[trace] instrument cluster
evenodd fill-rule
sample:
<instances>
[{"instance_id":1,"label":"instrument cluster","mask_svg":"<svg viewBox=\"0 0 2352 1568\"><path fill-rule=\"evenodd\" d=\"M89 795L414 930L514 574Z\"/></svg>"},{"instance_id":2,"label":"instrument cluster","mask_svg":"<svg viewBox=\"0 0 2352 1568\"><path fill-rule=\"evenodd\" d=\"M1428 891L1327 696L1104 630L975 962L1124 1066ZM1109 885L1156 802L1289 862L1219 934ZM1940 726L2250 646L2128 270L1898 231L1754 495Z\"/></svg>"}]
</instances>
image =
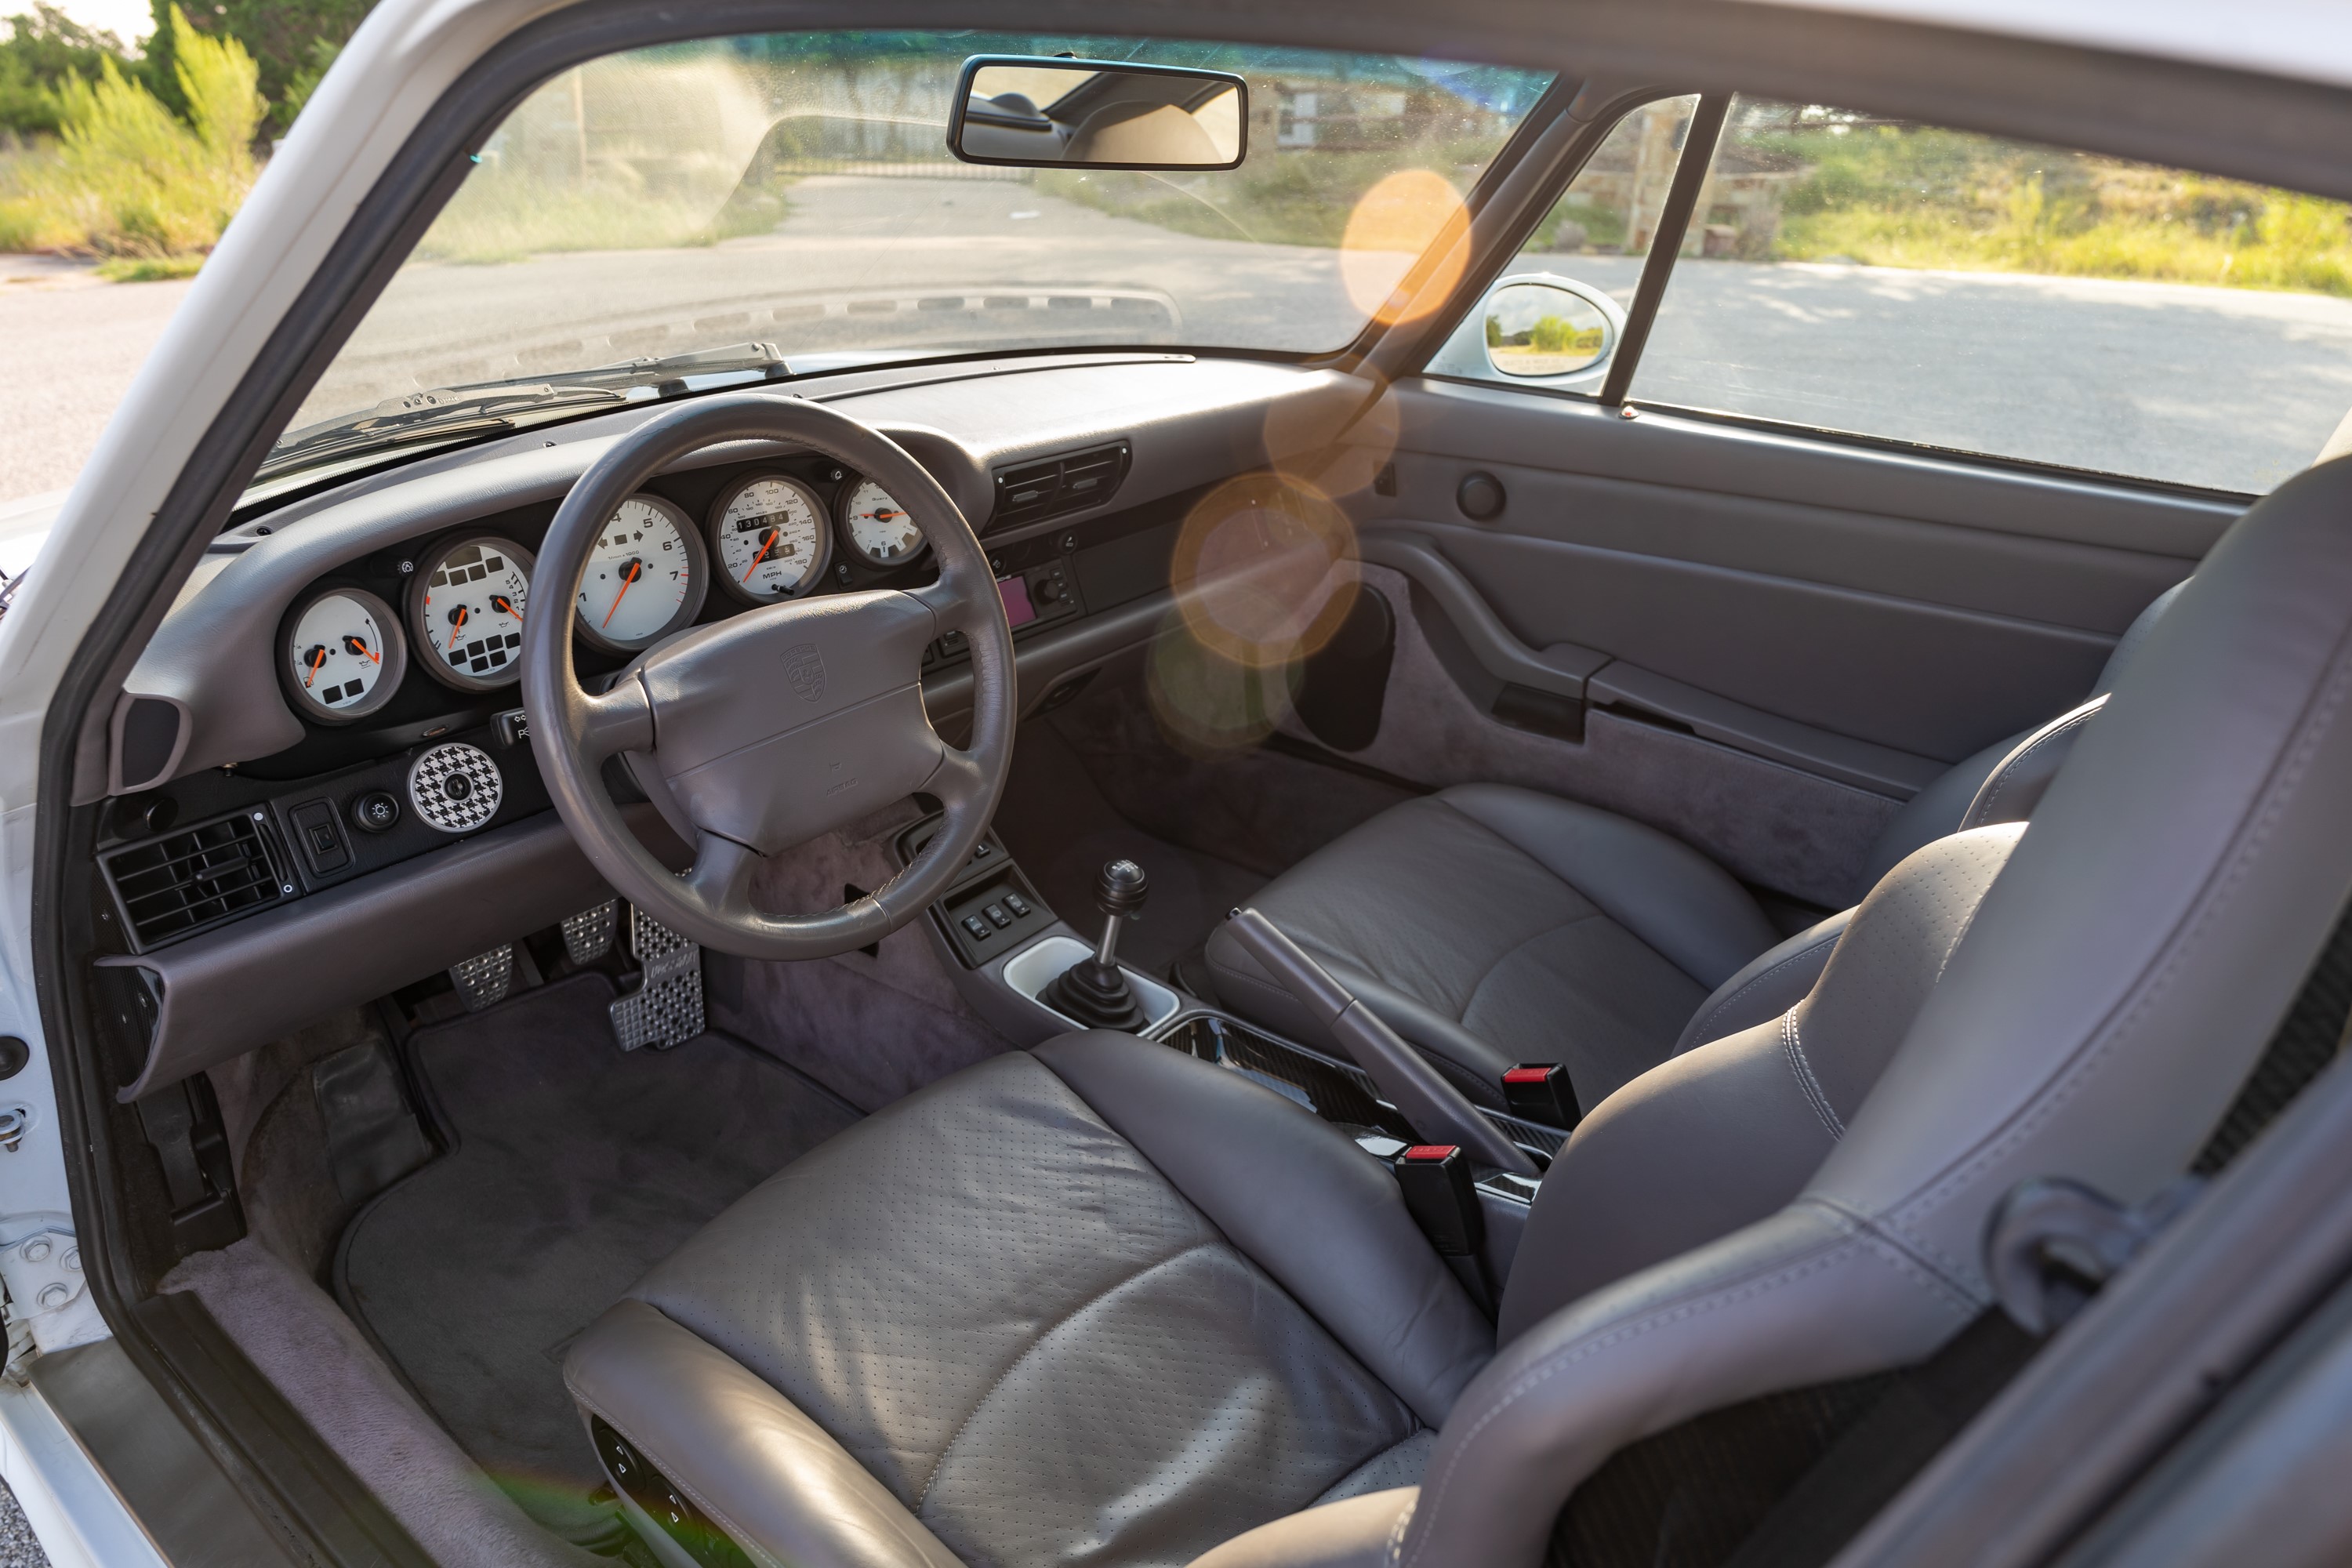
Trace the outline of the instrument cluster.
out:
<instances>
[{"instance_id":1,"label":"instrument cluster","mask_svg":"<svg viewBox=\"0 0 2352 1568\"><path fill-rule=\"evenodd\" d=\"M904 509L877 483L819 460L671 475L620 503L593 547L571 610L577 647L603 654L612 668L698 621L837 586L874 585L926 558L929 547ZM317 725L341 728L383 713L400 695L411 659L435 684L471 697L498 692L519 680L522 622L533 605L534 545L553 518L551 505L530 514L508 514L400 552L381 593L364 584L365 570L323 583L297 602L284 623L277 662L286 692L300 716Z\"/></svg>"}]
</instances>

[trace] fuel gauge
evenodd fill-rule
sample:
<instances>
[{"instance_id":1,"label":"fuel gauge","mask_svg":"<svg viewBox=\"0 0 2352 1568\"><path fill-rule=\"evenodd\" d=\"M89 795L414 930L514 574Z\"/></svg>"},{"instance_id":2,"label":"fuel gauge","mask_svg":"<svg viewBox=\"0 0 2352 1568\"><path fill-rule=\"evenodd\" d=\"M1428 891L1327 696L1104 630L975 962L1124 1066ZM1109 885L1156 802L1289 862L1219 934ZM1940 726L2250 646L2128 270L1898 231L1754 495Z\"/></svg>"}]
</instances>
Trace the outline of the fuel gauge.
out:
<instances>
[{"instance_id":1,"label":"fuel gauge","mask_svg":"<svg viewBox=\"0 0 2352 1568\"><path fill-rule=\"evenodd\" d=\"M299 604L289 617L280 668L282 680L299 712L307 719L329 724L347 723L379 710L398 689L405 667L405 639L392 611L380 598L362 589L341 587L321 590Z\"/></svg>"}]
</instances>

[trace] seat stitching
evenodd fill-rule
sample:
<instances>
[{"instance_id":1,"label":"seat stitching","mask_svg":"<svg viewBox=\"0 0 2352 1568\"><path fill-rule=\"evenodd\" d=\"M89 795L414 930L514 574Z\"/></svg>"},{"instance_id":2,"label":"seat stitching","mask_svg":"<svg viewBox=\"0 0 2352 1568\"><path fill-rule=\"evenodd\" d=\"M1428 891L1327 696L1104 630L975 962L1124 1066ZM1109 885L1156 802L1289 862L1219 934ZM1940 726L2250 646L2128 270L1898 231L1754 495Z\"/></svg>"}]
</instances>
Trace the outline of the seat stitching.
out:
<instances>
[{"instance_id":1,"label":"seat stitching","mask_svg":"<svg viewBox=\"0 0 2352 1568\"><path fill-rule=\"evenodd\" d=\"M1465 1028L1468 1013L1474 1010L1484 990L1502 966L1535 942L1593 920L1608 921L1611 924L1618 924L1596 907L1590 914L1577 916L1534 932L1499 955L1488 964L1473 984L1455 1021Z\"/></svg>"},{"instance_id":2,"label":"seat stitching","mask_svg":"<svg viewBox=\"0 0 2352 1568\"><path fill-rule=\"evenodd\" d=\"M911 1509L919 1519L934 1487L956 1445L980 1410L1011 1374L1024 1365L1057 1331L1094 1305L1142 1279L1199 1251L1223 1247L1233 1250L1231 1243L1220 1235L1196 1241L1116 1281L1080 1302L1039 1332L999 1373L963 1417L942 1448Z\"/></svg>"},{"instance_id":3,"label":"seat stitching","mask_svg":"<svg viewBox=\"0 0 2352 1568\"><path fill-rule=\"evenodd\" d=\"M1962 830L1987 826L2002 793L2016 777L2017 770L2036 752L2086 723L2100 710L2094 708L2088 711L2076 714L2030 742L2024 750L1998 768L1990 781L1991 793L1984 798L1984 809L1988 815L1981 818L1971 809L1959 825Z\"/></svg>"},{"instance_id":4,"label":"seat stitching","mask_svg":"<svg viewBox=\"0 0 2352 1568\"><path fill-rule=\"evenodd\" d=\"M1416 1509L1418 1500L1417 1497L1403 1506L1391 1531L1384 1559L1393 1568L1400 1557L1406 1531Z\"/></svg>"},{"instance_id":5,"label":"seat stitching","mask_svg":"<svg viewBox=\"0 0 2352 1568\"><path fill-rule=\"evenodd\" d=\"M1740 999L1783 970L1808 958L1825 945L1833 947L1842 938L1847 927L1841 927L1838 931L1808 944L1752 978L1738 991L1712 1007L1705 1007L1693 1026L1705 1027L1706 1020L1718 1016L1734 1006ZM1695 1040L1692 1047L1710 1042L1709 1037Z\"/></svg>"},{"instance_id":6,"label":"seat stitching","mask_svg":"<svg viewBox=\"0 0 2352 1568\"><path fill-rule=\"evenodd\" d=\"M1858 1250L1865 1249L1937 1294L1963 1320L1977 1311L1979 1302L1873 1223L1843 1208L1801 1200L1795 1206L1822 1206L1847 1227L1847 1233L1811 1257L1735 1286L1662 1306L1606 1331L1590 1334L1556 1350L1531 1365L1482 1413L1448 1456L1433 1489L1425 1485L1421 1495L1429 1500L1433 1514L1441 1504L1464 1456L1487 1426L1542 1385L1588 1356L1659 1330L1773 1291L1839 1264Z\"/></svg>"},{"instance_id":7,"label":"seat stitching","mask_svg":"<svg viewBox=\"0 0 2352 1568\"><path fill-rule=\"evenodd\" d=\"M1783 1054L1802 1093L1833 1142L1843 1139L1845 1128L1813 1070L1801 1041L1797 1008L1792 1008L1781 1018Z\"/></svg>"},{"instance_id":8,"label":"seat stitching","mask_svg":"<svg viewBox=\"0 0 2352 1568\"><path fill-rule=\"evenodd\" d=\"M2339 636L2326 680L2308 709L2310 714L2247 817L2242 817L2236 843L2224 864L2208 880L2208 889L2166 945L2167 951L2136 985L2137 994L2100 1026L2095 1042L2078 1049L2044 1094L1993 1138L1885 1216L1884 1222L1945 1265L1958 1267L1915 1226L1925 1221L1966 1185L2051 1121L2107 1064L2120 1037L2152 1010L2175 980L2198 936L2216 922L2234 899L2268 843L2276 821L2303 782L2313 756L2337 720L2352 677L2352 630Z\"/></svg>"}]
</instances>

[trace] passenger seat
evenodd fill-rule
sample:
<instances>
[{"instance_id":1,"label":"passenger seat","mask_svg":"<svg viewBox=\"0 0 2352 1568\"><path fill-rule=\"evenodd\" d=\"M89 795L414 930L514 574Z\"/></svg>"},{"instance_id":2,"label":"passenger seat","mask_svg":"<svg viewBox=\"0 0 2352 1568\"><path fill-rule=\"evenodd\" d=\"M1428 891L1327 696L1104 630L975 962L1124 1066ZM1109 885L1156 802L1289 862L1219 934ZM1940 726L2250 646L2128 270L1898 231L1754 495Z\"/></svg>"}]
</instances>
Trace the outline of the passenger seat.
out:
<instances>
[{"instance_id":1,"label":"passenger seat","mask_svg":"<svg viewBox=\"0 0 2352 1568\"><path fill-rule=\"evenodd\" d=\"M1751 895L1722 868L1668 835L1609 812L1519 787L1470 784L1397 805L1337 840L1272 881L1252 901L1478 1103L1503 1108L1503 1074L1517 1064L1561 1062L1584 1110L1672 1055L1784 1013L1809 991L1848 919L1842 912L1784 942ZM2084 704L1958 763L1898 811L1874 845L1857 898L1912 850L1958 830L2027 819L2072 744L2179 588L2155 599L2125 632ZM1239 1016L1311 1045L1321 1038L1312 1018L1220 927L1205 954L1219 1002Z\"/></svg>"}]
</instances>

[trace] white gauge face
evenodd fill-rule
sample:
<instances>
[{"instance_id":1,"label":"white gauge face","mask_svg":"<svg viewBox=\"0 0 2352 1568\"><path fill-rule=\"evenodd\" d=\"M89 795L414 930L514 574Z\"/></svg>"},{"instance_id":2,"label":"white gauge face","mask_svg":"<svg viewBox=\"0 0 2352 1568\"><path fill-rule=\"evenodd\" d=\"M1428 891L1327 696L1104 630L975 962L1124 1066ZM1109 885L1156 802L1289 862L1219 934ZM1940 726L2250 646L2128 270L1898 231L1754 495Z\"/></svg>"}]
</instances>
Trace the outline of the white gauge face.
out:
<instances>
[{"instance_id":1,"label":"white gauge face","mask_svg":"<svg viewBox=\"0 0 2352 1568\"><path fill-rule=\"evenodd\" d=\"M427 666L461 689L486 689L507 684L519 676L523 616L527 607L531 556L507 540L479 536L461 542L423 563L415 626L425 646Z\"/></svg>"},{"instance_id":2,"label":"white gauge face","mask_svg":"<svg viewBox=\"0 0 2352 1568\"><path fill-rule=\"evenodd\" d=\"M699 566L688 542L689 524L670 503L647 496L634 496L623 501L592 547L576 602L580 622L600 640L621 648L643 647L691 617L699 605L703 590Z\"/></svg>"},{"instance_id":3,"label":"white gauge face","mask_svg":"<svg viewBox=\"0 0 2352 1568\"><path fill-rule=\"evenodd\" d=\"M926 542L908 513L877 483L864 479L854 488L843 506L843 521L851 550L869 564L884 567L896 566L912 559L926 548Z\"/></svg>"},{"instance_id":4,"label":"white gauge face","mask_svg":"<svg viewBox=\"0 0 2352 1568\"><path fill-rule=\"evenodd\" d=\"M777 600L805 591L823 569L827 538L821 504L807 486L781 476L762 476L750 480L731 495L711 525L719 571L736 593L756 602Z\"/></svg>"},{"instance_id":5,"label":"white gauge face","mask_svg":"<svg viewBox=\"0 0 2352 1568\"><path fill-rule=\"evenodd\" d=\"M290 686L314 718L356 717L379 708L394 693L404 661L399 630L382 602L367 593L340 590L328 592L312 600L297 616L288 645Z\"/></svg>"}]
</instances>

